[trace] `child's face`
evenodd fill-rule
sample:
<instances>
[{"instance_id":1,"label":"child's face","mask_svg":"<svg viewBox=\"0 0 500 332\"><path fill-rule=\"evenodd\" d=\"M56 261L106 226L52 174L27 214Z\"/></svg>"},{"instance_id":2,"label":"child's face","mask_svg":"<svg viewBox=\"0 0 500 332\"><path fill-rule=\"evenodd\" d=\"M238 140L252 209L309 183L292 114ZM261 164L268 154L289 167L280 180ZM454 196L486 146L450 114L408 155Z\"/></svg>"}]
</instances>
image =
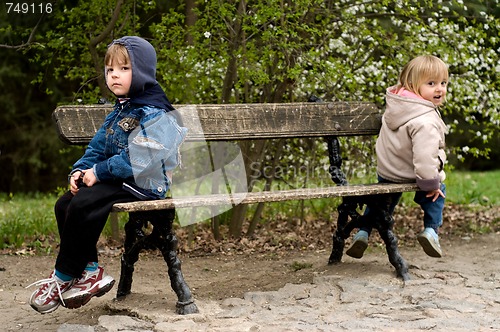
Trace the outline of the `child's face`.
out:
<instances>
[{"instance_id":1,"label":"child's face","mask_svg":"<svg viewBox=\"0 0 500 332\"><path fill-rule=\"evenodd\" d=\"M422 82L418 88L420 96L426 100L431 101L434 105L439 106L444 103L447 90L447 85L448 83L446 77L437 77L433 78L430 78Z\"/></svg>"},{"instance_id":2,"label":"child's face","mask_svg":"<svg viewBox=\"0 0 500 332\"><path fill-rule=\"evenodd\" d=\"M106 82L109 89L117 96L126 96L129 92L132 80L132 69L130 63L118 63L118 61L114 60L111 65L105 65L106 78Z\"/></svg>"}]
</instances>

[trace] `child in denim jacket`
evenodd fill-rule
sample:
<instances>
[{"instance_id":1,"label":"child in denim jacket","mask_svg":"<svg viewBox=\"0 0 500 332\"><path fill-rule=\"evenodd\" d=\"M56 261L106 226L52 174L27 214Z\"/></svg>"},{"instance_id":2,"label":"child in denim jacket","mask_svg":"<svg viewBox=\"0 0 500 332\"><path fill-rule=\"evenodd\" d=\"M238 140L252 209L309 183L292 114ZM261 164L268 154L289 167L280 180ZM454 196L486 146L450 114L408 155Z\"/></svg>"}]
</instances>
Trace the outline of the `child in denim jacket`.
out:
<instances>
[{"instance_id":1,"label":"child in denim jacket","mask_svg":"<svg viewBox=\"0 0 500 332\"><path fill-rule=\"evenodd\" d=\"M414 201L421 206L424 213L424 230L416 237L425 253L432 257L442 257L442 252L438 236L438 230L442 223L442 217L445 199L445 173L443 169L446 159L444 148L447 128L441 117L438 107L444 103L447 91L448 77L448 69L446 63L434 56L418 56L405 65L399 77L398 85L388 88L386 94L386 110L383 116L381 130L376 143L377 163L377 170L379 182L400 183L416 181L420 190L415 193ZM364 227L354 236L352 244L345 253L353 258L361 258L368 244L368 238L372 228ZM392 214L397 203L397 199L388 212ZM366 210L365 215L370 213Z\"/></svg>"},{"instance_id":2,"label":"child in denim jacket","mask_svg":"<svg viewBox=\"0 0 500 332\"><path fill-rule=\"evenodd\" d=\"M113 41L109 46L105 58L105 76L107 86L118 98L113 109L89 144L83 156L74 164L69 176L70 190L58 199L55 205L55 211L60 239L60 248L53 271L48 278L33 283L40 287L31 295L30 304L35 310L43 314L56 310L60 304L68 308L77 308L87 303L92 297L103 295L113 287L115 281L98 264L97 242L104 227L113 204L138 200L165 198L171 182L171 172L179 163L179 147L184 139L187 129L179 126L173 113L174 109L156 80L156 52L150 43L140 37L128 36Z\"/></svg>"}]
</instances>

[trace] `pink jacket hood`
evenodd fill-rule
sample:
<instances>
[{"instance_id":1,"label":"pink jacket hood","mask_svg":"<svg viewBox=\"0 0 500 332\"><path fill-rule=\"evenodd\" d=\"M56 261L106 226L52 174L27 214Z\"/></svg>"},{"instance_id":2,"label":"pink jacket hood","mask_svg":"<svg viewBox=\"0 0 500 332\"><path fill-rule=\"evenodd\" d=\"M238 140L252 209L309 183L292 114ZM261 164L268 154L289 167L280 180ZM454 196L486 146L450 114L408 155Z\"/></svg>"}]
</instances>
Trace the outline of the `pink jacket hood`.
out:
<instances>
[{"instance_id":1,"label":"pink jacket hood","mask_svg":"<svg viewBox=\"0 0 500 332\"><path fill-rule=\"evenodd\" d=\"M436 106L431 102L422 98L416 98L408 97L396 94L396 87L394 86L387 89L386 94L386 110L384 114L384 118L387 125L391 130L395 130L405 124L409 121L429 112L436 112L437 110Z\"/></svg>"}]
</instances>

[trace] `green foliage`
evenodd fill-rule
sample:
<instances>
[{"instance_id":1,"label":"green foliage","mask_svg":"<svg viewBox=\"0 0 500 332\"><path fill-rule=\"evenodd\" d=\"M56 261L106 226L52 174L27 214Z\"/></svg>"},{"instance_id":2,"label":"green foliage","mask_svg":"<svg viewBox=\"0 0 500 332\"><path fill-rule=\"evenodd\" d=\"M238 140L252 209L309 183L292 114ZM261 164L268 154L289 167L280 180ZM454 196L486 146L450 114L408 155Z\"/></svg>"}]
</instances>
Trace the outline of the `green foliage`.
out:
<instances>
[{"instance_id":1,"label":"green foliage","mask_svg":"<svg viewBox=\"0 0 500 332\"><path fill-rule=\"evenodd\" d=\"M467 205L496 206L500 205L500 189L497 184L500 183L500 170L493 171L477 172L453 171L447 171L447 177L445 181L447 193L446 194L446 201L450 203ZM414 193L404 193L402 198L401 203L407 206L417 206L413 201Z\"/></svg>"},{"instance_id":2,"label":"green foliage","mask_svg":"<svg viewBox=\"0 0 500 332\"><path fill-rule=\"evenodd\" d=\"M57 236L57 224L54 217L53 208L56 198L54 195L44 195L40 194L24 195L8 195L2 194L0 198L0 249L12 249L25 247L41 251L48 252L52 251L52 244Z\"/></svg>"},{"instance_id":3,"label":"green foliage","mask_svg":"<svg viewBox=\"0 0 500 332\"><path fill-rule=\"evenodd\" d=\"M498 185L500 182L500 170L495 171L481 172L469 173L471 172L455 171L449 172L446 180L447 188L447 199L458 204L477 204L487 206L496 205L500 205L500 188Z\"/></svg>"},{"instance_id":4,"label":"green foliage","mask_svg":"<svg viewBox=\"0 0 500 332\"><path fill-rule=\"evenodd\" d=\"M163 16L162 22L150 27L158 46L168 46L159 48L160 71L169 96L176 102L187 103L304 101L312 92L327 100L370 100L382 105L385 89L396 82L400 68L414 56L422 54L436 54L450 65L451 81L448 102L442 111L449 120L450 132L451 151L458 156L452 160L463 160L464 156L485 157L492 151L487 144L497 136L500 123L498 77L498 30L500 23L498 12L498 1L476 1L467 3L450 1L399 1L364 2L347 0L334 2L312 1L269 1L265 2L209 1L198 2L197 19L193 26L184 27L186 16L181 8L173 8L168 15ZM467 146L460 138L469 133Z\"/></svg>"},{"instance_id":5,"label":"green foliage","mask_svg":"<svg viewBox=\"0 0 500 332\"><path fill-rule=\"evenodd\" d=\"M304 52L303 48L310 49L310 39L315 39L320 33L319 26L308 25L314 15L306 9L310 1L298 1L284 4L280 1L257 2L245 3L234 1L219 2L215 1L199 2L196 10L197 20L193 26L184 29L185 16L181 12L172 10L170 14L163 17L162 23L150 27L158 45L169 45L159 49L159 57L166 60L160 62L160 71L167 90L174 100L190 103L211 102L255 102L292 100L284 94L291 92L288 81L295 81L301 72L301 66L297 65L298 57Z\"/></svg>"},{"instance_id":6,"label":"green foliage","mask_svg":"<svg viewBox=\"0 0 500 332\"><path fill-rule=\"evenodd\" d=\"M58 2L58 7L50 18L50 30L40 37L46 42L36 51L40 58L38 62L45 68L51 68L50 74L54 78L73 83L74 87L72 102L94 103L102 96L108 96L108 91L98 84L99 80L103 83L103 58L107 46L114 38L118 38L124 35L137 34L141 28L139 13L146 15L155 3L150 1L136 1L132 2L108 0L94 0L75 3L67 2ZM40 83L46 80L47 72L40 72L36 82ZM115 18L114 12L119 7L119 11ZM111 23L111 30L107 30ZM57 53L57 57L52 56Z\"/></svg>"},{"instance_id":7,"label":"green foliage","mask_svg":"<svg viewBox=\"0 0 500 332\"><path fill-rule=\"evenodd\" d=\"M114 37L124 34L138 34L142 27L139 15L144 19L149 20L148 13L155 4L154 1L136 1L132 2L102 0L82 1L60 1L53 3L52 12L43 14L9 14L4 10L0 11L0 88L3 92L0 98L2 109L0 113L0 130L3 134L0 138L0 192L8 192L49 191L66 183L66 176L70 166L81 154L81 148L69 149L60 142L54 129L51 113L58 103L74 103L78 102L95 103L100 96L106 95L107 89L102 86L103 57L106 46ZM112 20L115 6L123 2L116 21ZM115 22L109 32L104 31L111 21ZM96 40L102 33L102 38Z\"/></svg>"},{"instance_id":8,"label":"green foliage","mask_svg":"<svg viewBox=\"0 0 500 332\"><path fill-rule=\"evenodd\" d=\"M313 264L311 263L303 263L295 261L291 264L290 265L290 269L296 272L303 269L308 269L313 267Z\"/></svg>"},{"instance_id":9,"label":"green foliage","mask_svg":"<svg viewBox=\"0 0 500 332\"><path fill-rule=\"evenodd\" d=\"M39 252L49 253L54 250L54 245L58 242L59 238L54 212L54 205L58 197L66 191L66 188L59 188L56 194L42 194L38 193L30 194L0 194L0 250L5 249L14 249L25 248ZM125 224L128 220L128 214L121 212L118 216L118 229L122 232ZM114 236L110 222L108 222L103 231L103 236L110 238Z\"/></svg>"}]
</instances>

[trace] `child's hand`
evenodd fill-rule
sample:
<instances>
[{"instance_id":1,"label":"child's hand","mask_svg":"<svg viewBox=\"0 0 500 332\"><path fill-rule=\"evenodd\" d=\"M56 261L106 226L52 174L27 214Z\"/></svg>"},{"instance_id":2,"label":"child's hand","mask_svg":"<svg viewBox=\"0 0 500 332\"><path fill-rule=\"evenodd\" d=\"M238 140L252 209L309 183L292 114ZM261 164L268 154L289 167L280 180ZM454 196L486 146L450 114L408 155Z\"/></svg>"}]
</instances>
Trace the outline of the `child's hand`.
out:
<instances>
[{"instance_id":1,"label":"child's hand","mask_svg":"<svg viewBox=\"0 0 500 332\"><path fill-rule=\"evenodd\" d=\"M439 189L438 189L431 191L427 192L426 197L433 197L432 200L434 203L441 195L444 199L445 197L445 196L443 192Z\"/></svg>"},{"instance_id":2,"label":"child's hand","mask_svg":"<svg viewBox=\"0 0 500 332\"><path fill-rule=\"evenodd\" d=\"M83 183L88 187L90 187L94 185L97 181L97 179L92 168L88 169L83 171L84 174L83 179Z\"/></svg>"},{"instance_id":3,"label":"child's hand","mask_svg":"<svg viewBox=\"0 0 500 332\"><path fill-rule=\"evenodd\" d=\"M81 178L83 174L81 171L77 171L71 175L70 180L70 190L73 195L76 195L77 191L78 193L78 188L79 184L82 180Z\"/></svg>"},{"instance_id":4,"label":"child's hand","mask_svg":"<svg viewBox=\"0 0 500 332\"><path fill-rule=\"evenodd\" d=\"M97 179L94 174L93 169L86 169L88 170L81 171L77 171L71 175L70 180L70 190L73 195L77 195L76 194L81 186L85 186L90 187L97 182Z\"/></svg>"}]
</instances>

